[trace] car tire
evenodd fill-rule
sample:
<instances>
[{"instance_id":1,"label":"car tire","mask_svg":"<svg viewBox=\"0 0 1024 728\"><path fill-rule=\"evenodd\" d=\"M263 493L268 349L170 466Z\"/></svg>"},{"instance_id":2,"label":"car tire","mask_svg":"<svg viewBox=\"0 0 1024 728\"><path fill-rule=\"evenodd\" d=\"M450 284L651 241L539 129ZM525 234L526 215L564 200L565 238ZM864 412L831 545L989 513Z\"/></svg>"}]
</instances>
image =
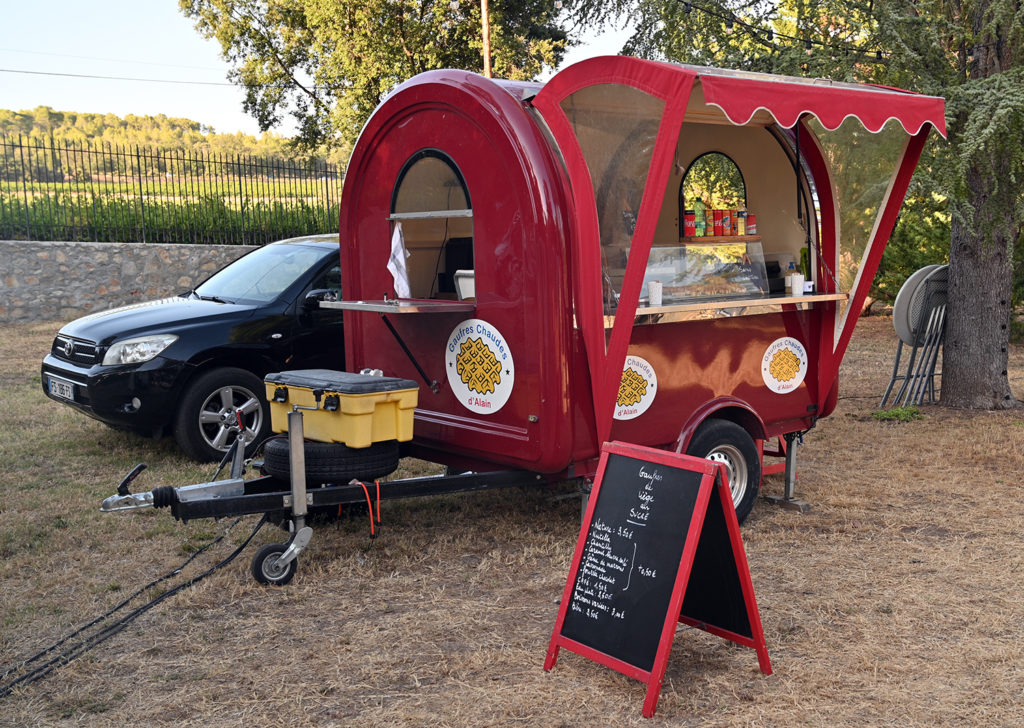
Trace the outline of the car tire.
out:
<instances>
[{"instance_id":1,"label":"car tire","mask_svg":"<svg viewBox=\"0 0 1024 728\"><path fill-rule=\"evenodd\" d=\"M396 439L372 444L366 448L350 448L340 443L328 443L307 441L304 448L305 468L307 485L321 485L327 483L344 484L352 479L369 480L385 476L396 470L399 462L399 448ZM264 470L275 478L290 480L290 465L288 437L269 439L264 450Z\"/></svg>"},{"instance_id":2,"label":"car tire","mask_svg":"<svg viewBox=\"0 0 1024 728\"><path fill-rule=\"evenodd\" d=\"M175 419L174 435L181 449L191 458L200 462L219 461L235 439L235 434L230 430L236 409L242 408L248 441L247 454L251 454L270 433L269 407L265 397L265 386L260 378L246 370L225 366L204 373L188 386Z\"/></svg>"},{"instance_id":3,"label":"car tire","mask_svg":"<svg viewBox=\"0 0 1024 728\"><path fill-rule=\"evenodd\" d=\"M713 418L705 421L699 428L688 445L687 454L720 462L725 465L738 521L742 523L752 510L760 488L761 478L761 467L757 449L753 439L743 427L731 421Z\"/></svg>"}]
</instances>

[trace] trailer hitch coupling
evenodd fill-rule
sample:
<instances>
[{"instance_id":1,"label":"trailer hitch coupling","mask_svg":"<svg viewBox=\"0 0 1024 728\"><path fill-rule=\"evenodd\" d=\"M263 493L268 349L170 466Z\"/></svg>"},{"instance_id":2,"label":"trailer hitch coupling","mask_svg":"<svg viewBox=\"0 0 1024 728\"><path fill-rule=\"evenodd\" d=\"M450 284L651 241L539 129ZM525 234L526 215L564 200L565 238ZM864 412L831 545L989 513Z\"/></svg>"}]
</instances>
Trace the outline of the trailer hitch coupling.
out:
<instances>
[{"instance_id":1,"label":"trailer hitch coupling","mask_svg":"<svg viewBox=\"0 0 1024 728\"><path fill-rule=\"evenodd\" d=\"M122 480L118 486L116 494L105 499L101 505L101 512L109 512L140 509L149 507L153 507L153 497L151 492L131 495L129 487L142 471L146 469L146 464L140 463L133 468Z\"/></svg>"},{"instance_id":2,"label":"trailer hitch coupling","mask_svg":"<svg viewBox=\"0 0 1024 728\"><path fill-rule=\"evenodd\" d=\"M119 495L113 495L103 500L100 508L101 512L107 513L111 512L132 510L153 507L153 496L152 492L144 492L146 493Z\"/></svg>"},{"instance_id":3,"label":"trailer hitch coupling","mask_svg":"<svg viewBox=\"0 0 1024 728\"><path fill-rule=\"evenodd\" d=\"M132 494L129 489L131 482L147 467L141 463L129 473L118 486L117 493L103 500L100 509L104 513L152 508L164 508L173 506L177 503L198 501L213 498L242 496L245 491L245 481L239 477L180 487L162 486L146 492Z\"/></svg>"}]
</instances>

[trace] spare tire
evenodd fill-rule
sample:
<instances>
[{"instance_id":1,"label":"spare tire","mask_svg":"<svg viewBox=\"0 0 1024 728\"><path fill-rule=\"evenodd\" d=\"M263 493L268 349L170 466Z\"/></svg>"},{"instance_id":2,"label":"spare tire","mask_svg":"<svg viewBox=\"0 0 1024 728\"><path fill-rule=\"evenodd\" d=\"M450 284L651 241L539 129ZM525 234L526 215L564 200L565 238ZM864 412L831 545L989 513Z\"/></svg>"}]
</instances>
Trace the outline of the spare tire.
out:
<instances>
[{"instance_id":1,"label":"spare tire","mask_svg":"<svg viewBox=\"0 0 1024 728\"><path fill-rule=\"evenodd\" d=\"M385 476L397 469L399 461L399 447L396 439L372 444L366 448L350 448L341 443L305 442L304 449L306 481L308 485L320 485L326 483L346 483L352 479L369 480ZM264 450L264 469L268 474L280 479L288 480L291 476L288 437L269 439Z\"/></svg>"}]
</instances>

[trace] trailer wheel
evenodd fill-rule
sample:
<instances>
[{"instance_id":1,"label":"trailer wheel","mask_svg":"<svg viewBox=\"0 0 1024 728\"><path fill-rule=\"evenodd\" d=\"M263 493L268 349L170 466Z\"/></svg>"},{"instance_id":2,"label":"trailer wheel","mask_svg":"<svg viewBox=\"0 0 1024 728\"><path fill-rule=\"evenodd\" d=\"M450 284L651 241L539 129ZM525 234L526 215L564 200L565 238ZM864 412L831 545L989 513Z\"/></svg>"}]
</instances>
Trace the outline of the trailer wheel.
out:
<instances>
[{"instance_id":1,"label":"trailer wheel","mask_svg":"<svg viewBox=\"0 0 1024 728\"><path fill-rule=\"evenodd\" d=\"M399 459L398 441L392 440L373 444L366 448L351 448L339 443L305 442L304 450L307 485L318 485L328 483L345 483L354 478L368 480L390 474L398 467ZM264 453L264 467L268 474L287 481L290 477L290 463L288 438L276 438L267 442Z\"/></svg>"},{"instance_id":2,"label":"trailer wheel","mask_svg":"<svg viewBox=\"0 0 1024 728\"><path fill-rule=\"evenodd\" d=\"M739 523L743 522L751 511L756 500L761 480L761 469L756 447L752 438L744 428L733 422L721 419L709 419L703 423L694 435L687 449L687 454L720 462L725 465L733 502Z\"/></svg>"},{"instance_id":3,"label":"trailer wheel","mask_svg":"<svg viewBox=\"0 0 1024 728\"><path fill-rule=\"evenodd\" d=\"M297 569L297 560L294 559L284 567L275 566L277 561L287 548L285 544L269 544L264 546L257 552L252 561L252 573L256 581L264 585L283 586L291 581Z\"/></svg>"}]
</instances>

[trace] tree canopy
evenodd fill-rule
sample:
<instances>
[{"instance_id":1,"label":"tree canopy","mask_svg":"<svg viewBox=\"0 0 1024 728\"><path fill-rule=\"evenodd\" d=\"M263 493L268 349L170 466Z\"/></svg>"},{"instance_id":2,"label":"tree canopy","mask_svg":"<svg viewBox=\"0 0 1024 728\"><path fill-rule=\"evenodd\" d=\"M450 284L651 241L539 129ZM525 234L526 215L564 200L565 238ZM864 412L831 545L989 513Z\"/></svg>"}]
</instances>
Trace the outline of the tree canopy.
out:
<instances>
[{"instance_id":1,"label":"tree canopy","mask_svg":"<svg viewBox=\"0 0 1024 728\"><path fill-rule=\"evenodd\" d=\"M264 130L271 128L287 114L293 116L298 128L297 142L307 147L330 146L350 147L374 107L399 83L421 72L444 67L482 71L481 3L471 0L191 0L180 0L180 7L201 33L220 42L225 58L233 65L229 76L246 90L244 106ZM556 67L566 48L566 33L556 24L554 0L490 0L490 40L493 74L500 77L521 80L534 78L546 67Z\"/></svg>"}]
</instances>

